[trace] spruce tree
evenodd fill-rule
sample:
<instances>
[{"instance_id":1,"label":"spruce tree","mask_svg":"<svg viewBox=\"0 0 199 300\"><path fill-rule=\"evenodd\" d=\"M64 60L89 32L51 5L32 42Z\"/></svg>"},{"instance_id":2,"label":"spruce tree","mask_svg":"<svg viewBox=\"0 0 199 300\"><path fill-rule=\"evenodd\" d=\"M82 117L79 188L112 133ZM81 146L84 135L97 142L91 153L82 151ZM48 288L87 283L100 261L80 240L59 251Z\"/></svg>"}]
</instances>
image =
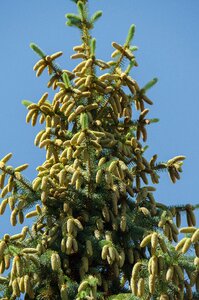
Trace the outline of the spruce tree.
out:
<instances>
[{"instance_id":1,"label":"spruce tree","mask_svg":"<svg viewBox=\"0 0 199 300\"><path fill-rule=\"evenodd\" d=\"M0 214L2 215L9 204L11 212L10 219L12 226L24 223L24 218L34 218L32 227L25 226L20 233L13 235L5 234L0 241L0 284L1 300L16 299L59 300L115 300L154 299L165 300L198 299L199 285L199 231L196 227L194 211L197 207L189 204L168 206L156 201L153 194L159 181L161 171L167 171L174 184L180 177L184 156L180 155L165 162L159 161L156 154L148 161L145 156L148 125L158 120L149 118L149 108L153 103L146 95L148 90L158 81L155 77L142 88L130 75L131 69L138 66L134 54L136 47L131 45L136 27L131 25L124 44L113 43L112 61L106 62L99 59L95 56L96 39L91 36L91 31L95 23L102 15L101 11L95 12L91 17L88 13L88 0L72 0L77 7L78 14L66 14L67 25L79 28L81 36L81 44L73 48L74 53L70 58L80 60L72 71L62 69L54 62L63 52L47 55L35 43L30 46L41 58L33 67L38 77L47 69L50 78L46 86L56 92L51 102L47 93L43 93L38 102L22 101L28 110L26 121L34 126L39 121L43 125L41 130L35 137L35 145L46 150L46 159L43 164L37 167L38 174L32 183L21 174L29 165L25 164L14 168L8 165L11 153L2 158L0 162L1 173L0 178L1 197ZM187 219L187 227L181 228L181 216L185 212ZM136 110L140 113L138 119L134 119L131 113ZM183 235L178 242L179 231Z\"/></svg>"}]
</instances>

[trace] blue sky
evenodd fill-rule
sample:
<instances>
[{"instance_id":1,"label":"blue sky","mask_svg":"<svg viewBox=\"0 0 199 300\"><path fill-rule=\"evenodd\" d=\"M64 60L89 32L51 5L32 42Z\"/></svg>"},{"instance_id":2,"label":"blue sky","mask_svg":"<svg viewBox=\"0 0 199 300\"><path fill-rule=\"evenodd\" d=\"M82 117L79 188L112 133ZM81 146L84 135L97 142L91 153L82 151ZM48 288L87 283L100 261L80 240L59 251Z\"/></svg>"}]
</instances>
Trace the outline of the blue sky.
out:
<instances>
[{"instance_id":1,"label":"blue sky","mask_svg":"<svg viewBox=\"0 0 199 300\"><path fill-rule=\"evenodd\" d=\"M136 24L136 32L134 42L140 49L136 54L139 67L133 70L132 75L141 86L154 77L158 77L160 82L147 94L154 100L154 104L150 109L150 117L156 117L160 119L160 123L151 125L148 131L149 135L147 143L150 147L147 151L148 159L157 152L160 161L168 160L174 156L181 154L187 157L183 170L182 179L174 185L170 182L167 174L163 173L160 183L155 194L157 201L170 204L199 203L198 191L199 181L198 171L199 165L199 142L198 123L199 101L198 97L199 63L199 20L198 16L199 4L198 0L170 0L166 1L154 0L150 1L142 0L102 0L94 1L90 0L90 11L103 10L103 16L96 24L93 34L97 39L97 54L99 58L109 60L113 49L111 45L112 40L123 44L129 28L132 23ZM29 47L30 42L36 42L48 55L60 50L65 53L58 61L61 67L71 70L77 61L70 61L69 57L73 52L71 48L79 43L79 34L78 30L65 26L65 12L75 12L75 6L70 0L61 0L57 1L49 0L22 0L14 1L1 1L0 8L0 27L1 45L0 49L1 65L0 79L1 93L0 125L1 133L0 158L9 152L13 152L13 158L10 163L15 166L25 163L30 163L29 169L24 173L30 180L36 176L36 167L44 161L44 152L33 145L35 134L41 129L40 125L33 128L25 123L26 110L21 104L21 100L26 99L33 101L38 101L41 95L47 91L46 83L48 78L46 74L37 79L32 68L38 58ZM7 222L0 216L1 234L8 230L9 223L9 217ZM8 208L5 215L10 216Z\"/></svg>"}]
</instances>

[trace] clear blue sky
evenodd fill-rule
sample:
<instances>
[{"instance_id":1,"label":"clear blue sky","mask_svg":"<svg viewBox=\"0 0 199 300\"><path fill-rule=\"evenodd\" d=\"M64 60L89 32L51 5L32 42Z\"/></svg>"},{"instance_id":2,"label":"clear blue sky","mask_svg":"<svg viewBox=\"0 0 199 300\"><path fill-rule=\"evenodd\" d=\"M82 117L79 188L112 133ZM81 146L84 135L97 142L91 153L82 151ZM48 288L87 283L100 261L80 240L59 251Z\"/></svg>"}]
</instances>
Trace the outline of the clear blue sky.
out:
<instances>
[{"instance_id":1,"label":"clear blue sky","mask_svg":"<svg viewBox=\"0 0 199 300\"><path fill-rule=\"evenodd\" d=\"M198 126L199 98L198 94L199 68L199 4L198 0L170 0L166 1L154 0L150 1L144 0L90 0L90 11L103 10L103 16L96 24L93 34L97 39L97 53L99 58L109 60L112 51L111 42L115 41L121 43L125 40L129 27L132 23L136 24L136 32L134 44L140 47L136 55L139 67L131 73L141 86L154 77L159 77L159 83L147 94L155 101L150 111L150 117L160 118L160 122L150 126L148 141L150 147L146 154L149 159L155 153L159 154L159 160L163 161L181 153L187 157L183 170L182 179L174 185L170 182L167 174L163 172L161 181L155 194L157 201L165 203L198 203L199 169L199 137ZM50 54L62 50L65 56L57 61L65 69L72 69L76 62L69 60L73 46L79 44L79 34L78 30L65 26L65 12L75 12L75 6L70 0L61 0L57 1L49 0L22 0L14 1L1 1L0 8L0 28L1 44L0 48L1 64L0 80L1 92L0 126L1 132L0 158L9 152L13 152L14 156L10 163L15 166L25 163L29 163L31 167L25 173L30 180L36 176L36 167L44 161L44 152L34 146L34 137L41 127L37 126L33 128L25 123L26 110L21 104L21 100L26 99L33 101L37 101L43 93L47 91L46 83L48 78L46 75L36 78L32 68L38 58L29 47L30 42L35 42L46 52ZM1 233L8 230L1 227L6 224L0 216ZM8 208L5 215L9 215Z\"/></svg>"}]
</instances>

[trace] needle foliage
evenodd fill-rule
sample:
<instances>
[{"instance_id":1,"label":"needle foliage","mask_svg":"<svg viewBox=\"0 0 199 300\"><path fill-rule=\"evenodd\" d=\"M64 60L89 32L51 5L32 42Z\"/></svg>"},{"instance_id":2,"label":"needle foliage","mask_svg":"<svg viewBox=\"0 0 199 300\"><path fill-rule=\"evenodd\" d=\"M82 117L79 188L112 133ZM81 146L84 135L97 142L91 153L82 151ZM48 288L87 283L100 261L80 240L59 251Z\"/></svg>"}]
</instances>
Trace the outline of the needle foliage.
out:
<instances>
[{"instance_id":1,"label":"needle foliage","mask_svg":"<svg viewBox=\"0 0 199 300\"><path fill-rule=\"evenodd\" d=\"M42 165L37 167L37 176L31 183L21 173L28 167L26 163L15 168L8 165L12 153L3 157L0 162L0 183L1 195L0 215L4 213L6 206L10 207L10 221L13 226L24 223L24 218L32 218L32 227L24 226L20 233L13 235L5 234L0 241L0 289L1 299L8 300L21 299L52 300L129 300L148 299L171 300L196 299L199 291L199 231L196 227L194 210L199 207L190 204L169 206L155 201L154 192L159 182L161 171L166 171L174 184L179 179L185 157L181 155L176 156L167 161L160 161L155 153L150 160L145 157L148 125L159 121L150 117L149 108L154 103L145 94L157 83L157 78L152 79L141 88L131 74L138 65L134 53L137 48L132 44L136 25L131 25L124 44L112 43L113 51L109 62L96 58L97 41L91 35L91 30L102 14L100 10L89 16L87 0L72 0L77 7L77 14L66 14L67 24L80 30L81 43L73 48L71 59L79 61L72 71L58 67L55 60L63 54L59 52L49 55L33 42L30 46L40 58L34 68L38 77L47 70L49 75L48 88L54 90L54 95L50 101L47 91L34 102L24 100L23 103L28 110L26 121L34 127L38 121L42 127L35 138L34 145L45 150L46 158ZM181 228L181 216L184 212L187 218L187 227ZM134 111L137 111L138 119L134 119ZM179 231L182 235L178 241Z\"/></svg>"}]
</instances>

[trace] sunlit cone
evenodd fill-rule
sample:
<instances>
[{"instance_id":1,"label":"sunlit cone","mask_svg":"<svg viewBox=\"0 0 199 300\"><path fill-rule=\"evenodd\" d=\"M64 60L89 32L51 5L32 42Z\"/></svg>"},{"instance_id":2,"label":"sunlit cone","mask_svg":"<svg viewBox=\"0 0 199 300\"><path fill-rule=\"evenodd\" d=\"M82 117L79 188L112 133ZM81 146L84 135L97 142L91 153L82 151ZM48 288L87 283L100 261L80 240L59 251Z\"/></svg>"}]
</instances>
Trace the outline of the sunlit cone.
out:
<instances>
[{"instance_id":1,"label":"sunlit cone","mask_svg":"<svg viewBox=\"0 0 199 300\"><path fill-rule=\"evenodd\" d=\"M53 271L59 271L60 267L61 267L61 263L59 255L57 253L53 253L51 257L51 266Z\"/></svg>"}]
</instances>

